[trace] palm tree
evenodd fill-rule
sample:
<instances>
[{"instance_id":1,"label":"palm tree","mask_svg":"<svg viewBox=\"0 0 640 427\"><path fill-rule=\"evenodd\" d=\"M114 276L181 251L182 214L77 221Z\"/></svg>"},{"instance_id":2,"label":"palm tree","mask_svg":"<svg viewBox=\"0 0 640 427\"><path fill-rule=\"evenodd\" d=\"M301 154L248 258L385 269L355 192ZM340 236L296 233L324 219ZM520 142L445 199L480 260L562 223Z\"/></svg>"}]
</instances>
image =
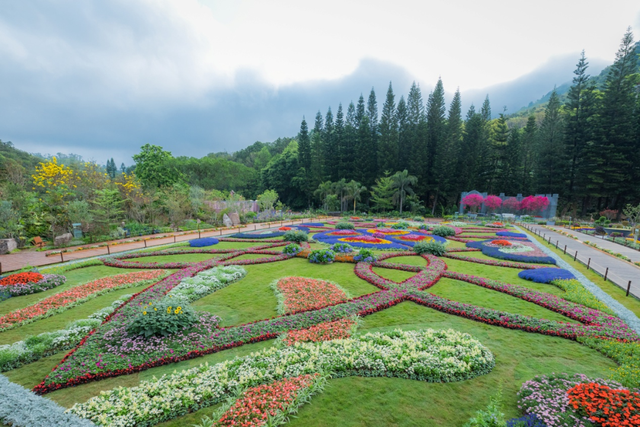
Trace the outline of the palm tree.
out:
<instances>
[{"instance_id":1,"label":"palm tree","mask_svg":"<svg viewBox=\"0 0 640 427\"><path fill-rule=\"evenodd\" d=\"M356 201L360 201L362 192L366 191L366 187L362 186L360 183L352 179L345 187L346 195L347 200L353 200L354 204L354 216L356 212Z\"/></svg>"},{"instance_id":2,"label":"palm tree","mask_svg":"<svg viewBox=\"0 0 640 427\"><path fill-rule=\"evenodd\" d=\"M392 187L396 189L393 195L394 202L399 202L399 211L401 214L405 196L408 194L410 195L415 194L411 186L417 184L417 177L409 174L406 169L401 172L397 172L391 177L392 181Z\"/></svg>"},{"instance_id":3,"label":"palm tree","mask_svg":"<svg viewBox=\"0 0 640 427\"><path fill-rule=\"evenodd\" d=\"M343 177L341 180L334 183L333 184L333 193L337 195L341 203L341 211L345 210L344 204L346 199L345 198L345 191L346 181Z\"/></svg>"},{"instance_id":4,"label":"palm tree","mask_svg":"<svg viewBox=\"0 0 640 427\"><path fill-rule=\"evenodd\" d=\"M319 185L317 189L314 191L314 195L318 197L322 201L324 209L328 211L327 200L329 195L333 194L333 183L330 181L325 181Z\"/></svg>"}]
</instances>

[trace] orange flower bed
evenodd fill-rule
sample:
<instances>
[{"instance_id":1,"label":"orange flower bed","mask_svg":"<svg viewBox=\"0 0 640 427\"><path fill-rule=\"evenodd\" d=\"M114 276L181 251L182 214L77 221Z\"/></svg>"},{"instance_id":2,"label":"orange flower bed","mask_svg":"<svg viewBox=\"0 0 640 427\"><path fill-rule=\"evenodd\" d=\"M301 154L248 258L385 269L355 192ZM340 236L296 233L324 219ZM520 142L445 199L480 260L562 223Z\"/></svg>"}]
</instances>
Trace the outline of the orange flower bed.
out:
<instances>
[{"instance_id":1,"label":"orange flower bed","mask_svg":"<svg viewBox=\"0 0 640 427\"><path fill-rule=\"evenodd\" d=\"M356 236L352 237L340 238L339 241L348 243L353 242L365 243L374 244L387 244L391 243L389 240L381 239L370 236L363 235L361 236Z\"/></svg>"},{"instance_id":2,"label":"orange flower bed","mask_svg":"<svg viewBox=\"0 0 640 427\"><path fill-rule=\"evenodd\" d=\"M329 282L301 277L287 277L277 281L277 288L284 298L284 309L285 313L294 313L310 309L324 307L328 305L346 301L347 299L345 292Z\"/></svg>"},{"instance_id":3,"label":"orange flower bed","mask_svg":"<svg viewBox=\"0 0 640 427\"><path fill-rule=\"evenodd\" d=\"M291 229L291 227L288 227L285 226L281 227L277 230L282 231L290 231Z\"/></svg>"},{"instance_id":4,"label":"orange flower bed","mask_svg":"<svg viewBox=\"0 0 640 427\"><path fill-rule=\"evenodd\" d=\"M492 244L500 246L511 246L512 244L512 243L506 240L495 240L491 241Z\"/></svg>"},{"instance_id":5,"label":"orange flower bed","mask_svg":"<svg viewBox=\"0 0 640 427\"><path fill-rule=\"evenodd\" d=\"M635 426L640 426L640 394L626 390L622 390L612 389L607 386L594 383L583 383L575 386L567 391L570 405L575 409L585 413L590 420L604 427Z\"/></svg>"},{"instance_id":6,"label":"orange flower bed","mask_svg":"<svg viewBox=\"0 0 640 427\"><path fill-rule=\"evenodd\" d=\"M73 306L79 302L106 290L125 286L145 280L155 279L166 273L162 270L153 270L151 271L141 271L101 278L59 293L24 308L15 310L5 315L0 317L0 331L31 320L37 318L46 317L60 308Z\"/></svg>"},{"instance_id":7,"label":"orange flower bed","mask_svg":"<svg viewBox=\"0 0 640 427\"><path fill-rule=\"evenodd\" d=\"M341 319L331 322L326 322L315 325L307 329L299 330L290 330L283 341L285 345L291 346L296 342L316 342L347 338L351 337L351 329L355 322L349 319Z\"/></svg>"},{"instance_id":8,"label":"orange flower bed","mask_svg":"<svg viewBox=\"0 0 640 427\"><path fill-rule=\"evenodd\" d=\"M270 384L266 384L250 388L243 393L240 397L223 415L215 425L220 426L259 427L267 425L269 418L274 417L287 409L287 407L293 403L299 390L309 387L313 381L319 374L305 375L297 377L284 379Z\"/></svg>"},{"instance_id":9,"label":"orange flower bed","mask_svg":"<svg viewBox=\"0 0 640 427\"><path fill-rule=\"evenodd\" d=\"M19 284L34 283L38 282L44 278L42 274L35 272L27 272L23 273L19 273L10 275L0 280L0 286L6 286Z\"/></svg>"}]
</instances>

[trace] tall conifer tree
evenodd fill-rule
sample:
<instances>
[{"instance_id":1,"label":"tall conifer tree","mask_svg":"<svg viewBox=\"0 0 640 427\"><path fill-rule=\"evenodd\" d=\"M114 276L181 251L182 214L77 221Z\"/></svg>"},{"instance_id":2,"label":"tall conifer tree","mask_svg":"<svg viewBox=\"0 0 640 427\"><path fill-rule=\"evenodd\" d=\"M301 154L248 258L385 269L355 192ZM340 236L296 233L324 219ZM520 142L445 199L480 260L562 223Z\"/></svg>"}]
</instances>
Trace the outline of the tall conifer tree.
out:
<instances>
[{"instance_id":1,"label":"tall conifer tree","mask_svg":"<svg viewBox=\"0 0 640 427\"><path fill-rule=\"evenodd\" d=\"M345 148L345 125L342 104L340 103L337 111L332 142L335 149L334 159L335 165L336 176L332 181L337 181L345 177L345 173L343 167L342 160Z\"/></svg>"},{"instance_id":2,"label":"tall conifer tree","mask_svg":"<svg viewBox=\"0 0 640 427\"><path fill-rule=\"evenodd\" d=\"M566 159L563 142L563 122L560 113L560 101L555 89L551 94L549 101L545 110L545 115L540 127L538 134L538 147L535 171L537 184L536 191L547 194L558 193L562 188L564 182L565 160Z\"/></svg>"},{"instance_id":3,"label":"tall conifer tree","mask_svg":"<svg viewBox=\"0 0 640 427\"><path fill-rule=\"evenodd\" d=\"M403 96L401 96L396 109L396 115L398 127L398 163L396 172L400 170L408 169L409 165L409 160L411 149L411 140L409 136L410 132L408 118L407 106Z\"/></svg>"},{"instance_id":4,"label":"tall conifer tree","mask_svg":"<svg viewBox=\"0 0 640 427\"><path fill-rule=\"evenodd\" d=\"M380 131L378 150L378 167L380 172L390 172L398 170L398 125L397 116L395 110L395 96L390 82L383 108L379 127Z\"/></svg>"},{"instance_id":5,"label":"tall conifer tree","mask_svg":"<svg viewBox=\"0 0 640 427\"><path fill-rule=\"evenodd\" d=\"M426 161L424 162L425 168L422 178L426 180L427 184L427 191L433 195L432 215L434 214L436 205L442 189L442 176L444 172L446 162L442 148L445 143L446 135L446 118L445 120L446 109L443 84L441 79L439 79L434 90L429 96L426 109L427 151Z\"/></svg>"}]
</instances>

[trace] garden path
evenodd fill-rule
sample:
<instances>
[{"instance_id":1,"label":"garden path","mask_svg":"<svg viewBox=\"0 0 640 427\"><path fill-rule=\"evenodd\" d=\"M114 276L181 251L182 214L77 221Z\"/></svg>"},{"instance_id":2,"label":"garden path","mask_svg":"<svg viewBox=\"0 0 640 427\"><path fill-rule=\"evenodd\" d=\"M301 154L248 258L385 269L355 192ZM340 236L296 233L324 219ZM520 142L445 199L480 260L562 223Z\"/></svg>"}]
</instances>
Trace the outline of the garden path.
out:
<instances>
[{"instance_id":1,"label":"garden path","mask_svg":"<svg viewBox=\"0 0 640 427\"><path fill-rule=\"evenodd\" d=\"M125 251L169 244L174 242L181 242L194 239L196 234L164 233L168 237L157 239L152 239L155 235L142 236L140 241L128 243L118 243L126 240L116 240L108 242L110 245L108 250L106 246L97 248L84 250L76 252L64 253L62 257L60 255L47 257L46 254L51 251L23 251L12 254L0 255L0 274L2 273L20 269L26 266L40 266L60 263L62 260L67 261L82 259L103 255L119 253ZM251 224L243 228L224 229L215 231L201 232L201 237L214 237L269 228L277 226L308 222L314 219L306 218L298 220L279 222ZM81 246L66 247L65 249L71 249L80 247Z\"/></svg>"},{"instance_id":2,"label":"garden path","mask_svg":"<svg viewBox=\"0 0 640 427\"><path fill-rule=\"evenodd\" d=\"M631 281L630 291L635 297L640 298L640 268L604 252L582 243L582 241L589 239L576 240L562 235L557 232L541 226L533 225L527 225L521 224L523 228L544 237L547 241L551 237L551 244L555 245L557 241L557 247L562 250L567 246L567 254L573 255L578 252L577 259L585 265L589 263L591 269L603 276L607 273L607 280L626 290L629 283ZM619 249L626 249L623 246L603 241L598 240L597 244L602 247L610 249L602 243L608 243L616 247L610 248L616 252L626 254ZM592 236L582 235L592 239Z\"/></svg>"},{"instance_id":3,"label":"garden path","mask_svg":"<svg viewBox=\"0 0 640 427\"><path fill-rule=\"evenodd\" d=\"M632 262L640 262L640 251L631 248L623 245L606 240L599 236L585 234L574 230L557 227L552 227L560 230L563 232L576 236L580 242L588 241L596 243L600 247L611 250L624 255L631 259Z\"/></svg>"}]
</instances>

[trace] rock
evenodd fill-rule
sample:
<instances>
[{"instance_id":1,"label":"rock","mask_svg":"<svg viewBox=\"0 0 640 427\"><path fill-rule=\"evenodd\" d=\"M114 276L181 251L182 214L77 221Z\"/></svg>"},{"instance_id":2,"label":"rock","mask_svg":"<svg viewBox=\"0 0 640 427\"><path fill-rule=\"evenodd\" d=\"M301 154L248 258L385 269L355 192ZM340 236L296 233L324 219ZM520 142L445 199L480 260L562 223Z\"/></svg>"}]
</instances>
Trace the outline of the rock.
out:
<instances>
[{"instance_id":1,"label":"rock","mask_svg":"<svg viewBox=\"0 0 640 427\"><path fill-rule=\"evenodd\" d=\"M229 218L230 218L234 226L239 225L240 225L240 219L238 213L234 212L229 214Z\"/></svg>"},{"instance_id":2,"label":"rock","mask_svg":"<svg viewBox=\"0 0 640 427\"><path fill-rule=\"evenodd\" d=\"M226 227L230 227L233 226L233 223L229 216L225 213L223 216L223 223Z\"/></svg>"},{"instance_id":3,"label":"rock","mask_svg":"<svg viewBox=\"0 0 640 427\"><path fill-rule=\"evenodd\" d=\"M17 249L17 243L15 239L1 239L0 242L0 255L3 255L9 253L14 250Z\"/></svg>"},{"instance_id":4,"label":"rock","mask_svg":"<svg viewBox=\"0 0 640 427\"><path fill-rule=\"evenodd\" d=\"M70 233L65 233L65 234L58 236L57 235L54 239L54 245L56 246L60 246L64 245L68 243L73 239L73 235Z\"/></svg>"}]
</instances>

